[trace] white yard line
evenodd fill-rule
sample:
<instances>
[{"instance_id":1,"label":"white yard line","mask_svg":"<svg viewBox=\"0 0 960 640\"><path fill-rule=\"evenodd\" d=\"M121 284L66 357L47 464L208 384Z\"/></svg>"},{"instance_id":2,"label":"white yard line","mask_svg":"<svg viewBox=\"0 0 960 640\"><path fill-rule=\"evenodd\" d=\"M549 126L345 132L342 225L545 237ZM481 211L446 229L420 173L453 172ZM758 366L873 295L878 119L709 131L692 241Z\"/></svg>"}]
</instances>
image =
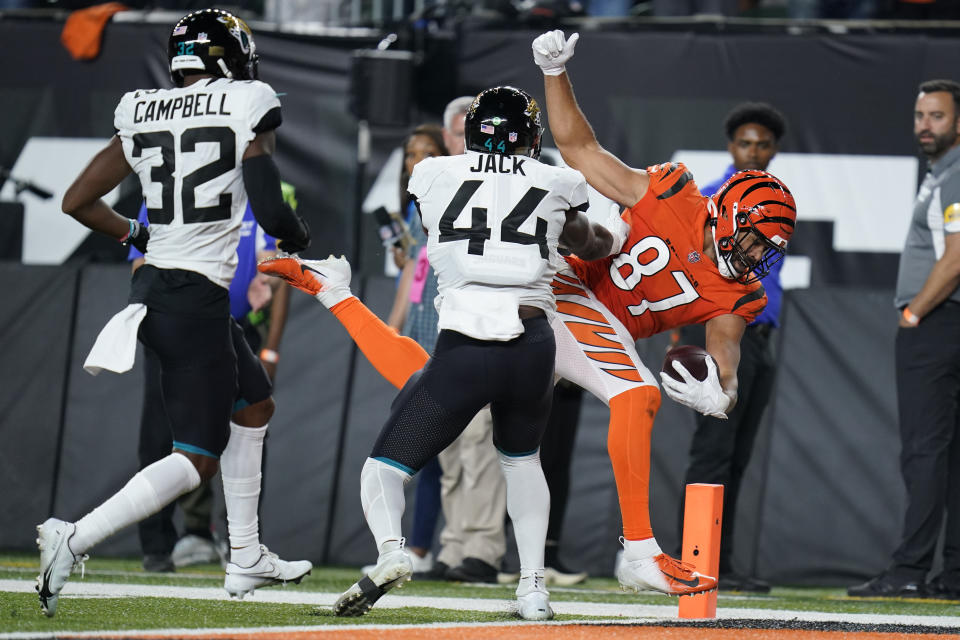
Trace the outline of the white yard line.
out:
<instances>
[{"instance_id":1,"label":"white yard line","mask_svg":"<svg viewBox=\"0 0 960 640\"><path fill-rule=\"evenodd\" d=\"M905 625L935 628L960 626L960 617L843 613L718 607L718 619L802 621L807 622L834 622L870 625ZM161 597L206 600L229 600L229 595L220 587L194 587L86 582L82 580L70 580L62 592L63 596L104 598L131 597ZM648 622L677 620L676 604L663 605L597 603L560 601L551 603L556 613L579 616L599 616L613 618L610 622ZM395 591L378 601L377 608L427 607L440 609L503 612L515 610L515 601L500 599L410 596ZM279 587L259 590L246 601L255 602L312 605L330 608L340 594L302 591L289 591ZM35 593L35 581L0 579L0 592ZM3 639L38 637L36 633L0 634ZM216 630L207 629L181 632L185 634L210 634ZM142 634L168 633L167 631L149 630ZM123 631L121 635L132 636L138 632ZM290 629L309 630L315 627L296 627ZM338 625L315 628L342 628ZM101 631L90 635L109 635Z\"/></svg>"}]
</instances>

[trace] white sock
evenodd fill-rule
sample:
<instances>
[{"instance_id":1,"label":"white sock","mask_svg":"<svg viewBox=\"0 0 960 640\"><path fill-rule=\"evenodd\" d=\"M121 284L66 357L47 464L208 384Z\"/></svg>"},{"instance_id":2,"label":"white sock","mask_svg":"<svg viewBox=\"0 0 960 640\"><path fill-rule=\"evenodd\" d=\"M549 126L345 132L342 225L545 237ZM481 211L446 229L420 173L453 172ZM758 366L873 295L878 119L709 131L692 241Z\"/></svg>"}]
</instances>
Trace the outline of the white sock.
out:
<instances>
[{"instance_id":1,"label":"white sock","mask_svg":"<svg viewBox=\"0 0 960 640\"><path fill-rule=\"evenodd\" d=\"M514 530L522 573L526 571L542 571L544 567L544 550L548 524L550 504L549 490L541 467L538 449L534 454L520 457L508 456L498 451L499 460L506 480L507 496L507 511L513 523Z\"/></svg>"},{"instance_id":2,"label":"white sock","mask_svg":"<svg viewBox=\"0 0 960 640\"><path fill-rule=\"evenodd\" d=\"M230 426L231 432L227 445L220 459L220 466L227 517L229 542L231 547L230 562L242 567L250 567L261 558L257 511L262 479L261 475L263 443L267 427L244 427L231 422Z\"/></svg>"},{"instance_id":3,"label":"white sock","mask_svg":"<svg viewBox=\"0 0 960 640\"><path fill-rule=\"evenodd\" d=\"M623 558L631 560L645 558L652 558L662 553L661 549L653 536L642 540L624 540L624 551Z\"/></svg>"},{"instance_id":4,"label":"white sock","mask_svg":"<svg viewBox=\"0 0 960 640\"><path fill-rule=\"evenodd\" d=\"M361 472L361 505L369 528L375 539L378 551L383 554L397 547L392 543L401 541L401 520L405 506L404 485L413 477L401 469L372 458L367 458Z\"/></svg>"},{"instance_id":5,"label":"white sock","mask_svg":"<svg viewBox=\"0 0 960 640\"><path fill-rule=\"evenodd\" d=\"M173 453L143 469L133 476L123 488L77 522L75 535L70 539L70 548L76 554L83 553L120 529L143 519L157 512L178 497L196 488L200 483L200 477L196 469L187 457L179 453Z\"/></svg>"}]
</instances>

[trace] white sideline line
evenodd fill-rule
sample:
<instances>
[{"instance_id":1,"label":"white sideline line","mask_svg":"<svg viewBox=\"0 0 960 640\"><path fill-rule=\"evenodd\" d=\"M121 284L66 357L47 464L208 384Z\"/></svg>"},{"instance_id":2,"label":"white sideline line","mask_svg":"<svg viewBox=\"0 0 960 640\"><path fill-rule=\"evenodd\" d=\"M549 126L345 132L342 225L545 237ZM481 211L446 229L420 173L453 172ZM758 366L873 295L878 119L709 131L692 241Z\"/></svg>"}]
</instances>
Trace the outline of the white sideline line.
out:
<instances>
[{"instance_id":1,"label":"white sideline line","mask_svg":"<svg viewBox=\"0 0 960 640\"><path fill-rule=\"evenodd\" d=\"M717 609L718 619L769 620L816 622L834 622L870 625L905 625L935 628L960 626L960 618L953 616L866 614L722 607ZM70 580L61 593L65 596L113 598L126 597L160 597L205 600L230 600L229 595L220 587L193 587L86 582L82 580ZM677 620L677 604L663 605L597 603L559 601L551 603L556 613L579 616L598 616L643 622ZM395 591L378 601L377 608L425 607L450 610L467 610L489 612L514 612L516 605L514 600L400 595ZM340 594L302 591L288 591L281 588L260 589L246 601L252 602L313 605L324 607L331 607ZM35 593L35 581L0 579L0 592ZM37 637L36 633L0 634L0 638L14 638ZM193 630L197 634L211 634L213 629ZM343 628L341 625L317 627L318 628ZM142 633L167 633L161 629ZM136 635L131 631L123 631L122 635ZM295 627L301 630L307 630L314 627ZM110 632L101 631L94 634L103 635Z\"/></svg>"}]
</instances>

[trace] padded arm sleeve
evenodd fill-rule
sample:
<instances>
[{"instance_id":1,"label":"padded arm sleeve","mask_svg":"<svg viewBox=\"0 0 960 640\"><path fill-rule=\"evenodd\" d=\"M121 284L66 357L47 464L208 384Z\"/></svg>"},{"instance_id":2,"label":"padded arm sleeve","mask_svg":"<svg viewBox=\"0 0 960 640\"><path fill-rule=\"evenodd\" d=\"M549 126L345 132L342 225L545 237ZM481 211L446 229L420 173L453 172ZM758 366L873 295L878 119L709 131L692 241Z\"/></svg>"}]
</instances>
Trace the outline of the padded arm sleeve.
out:
<instances>
[{"instance_id":1,"label":"padded arm sleeve","mask_svg":"<svg viewBox=\"0 0 960 640\"><path fill-rule=\"evenodd\" d=\"M271 156L264 154L244 160L242 164L244 183L255 219L265 232L281 240L289 240L304 246L309 245L309 232L302 220L283 200L279 172Z\"/></svg>"}]
</instances>

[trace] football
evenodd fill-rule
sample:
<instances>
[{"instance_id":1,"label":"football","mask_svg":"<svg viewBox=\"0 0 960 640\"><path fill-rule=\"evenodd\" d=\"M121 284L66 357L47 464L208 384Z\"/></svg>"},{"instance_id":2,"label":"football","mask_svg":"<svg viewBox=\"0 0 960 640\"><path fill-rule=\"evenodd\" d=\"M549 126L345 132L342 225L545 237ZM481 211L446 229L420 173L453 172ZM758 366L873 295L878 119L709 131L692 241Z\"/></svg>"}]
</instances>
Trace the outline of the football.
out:
<instances>
[{"instance_id":1,"label":"football","mask_svg":"<svg viewBox=\"0 0 960 640\"><path fill-rule=\"evenodd\" d=\"M702 381L706 379L708 370L707 365L707 359L711 357L705 349L694 345L680 345L669 350L666 355L661 370L671 377L678 381L683 381L680 375L673 367L673 361L679 361L695 379Z\"/></svg>"}]
</instances>

